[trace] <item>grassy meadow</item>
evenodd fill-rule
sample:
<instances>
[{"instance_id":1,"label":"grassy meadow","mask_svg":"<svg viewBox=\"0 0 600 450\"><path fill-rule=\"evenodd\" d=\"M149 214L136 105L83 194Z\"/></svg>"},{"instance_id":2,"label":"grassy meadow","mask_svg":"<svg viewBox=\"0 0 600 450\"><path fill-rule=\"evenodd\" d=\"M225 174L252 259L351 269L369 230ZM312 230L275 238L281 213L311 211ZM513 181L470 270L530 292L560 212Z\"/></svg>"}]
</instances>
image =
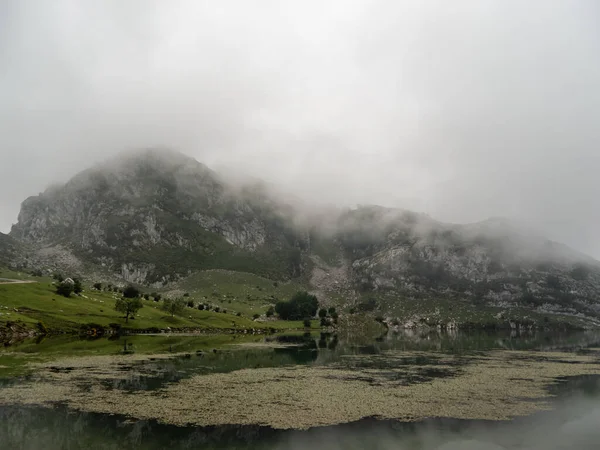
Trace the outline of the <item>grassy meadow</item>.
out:
<instances>
[{"instance_id":1,"label":"grassy meadow","mask_svg":"<svg viewBox=\"0 0 600 450\"><path fill-rule=\"evenodd\" d=\"M126 324L123 315L114 309L116 299L120 297L120 293L93 289L89 284L84 284L84 291L79 295L72 295L68 298L57 295L51 279L46 277L34 277L30 275L7 271L0 271L0 278L20 279L34 281L30 283L18 283L0 284L0 323L20 321L32 327L41 322L52 332L74 332L80 329L82 325L96 324L107 327L111 324L118 324L134 331L152 328L171 329L191 328L208 330L245 329L253 328L258 329L272 328L279 329L300 329L304 327L301 321L254 321L251 316L256 313L262 313L271 305L251 295L251 301L247 298L228 298L210 296L213 300L204 299L202 294L215 289L214 284L225 280L212 277L209 282L199 279L187 281L196 284L197 288L190 291L190 296L185 298L196 303L208 303L220 305L220 312L202 310L186 307L180 315L172 316L160 308L162 303L151 300L142 300L143 308ZM217 292L240 293L242 286L231 282L223 287L220 283ZM284 299L284 292L295 292L296 287L287 285L279 291ZM245 282L244 274L240 274L239 283ZM312 323L312 328L318 328L318 320ZM266 281L261 280L261 284L266 287ZM250 275L255 282L258 277ZM251 289L256 289L257 283Z\"/></svg>"}]
</instances>

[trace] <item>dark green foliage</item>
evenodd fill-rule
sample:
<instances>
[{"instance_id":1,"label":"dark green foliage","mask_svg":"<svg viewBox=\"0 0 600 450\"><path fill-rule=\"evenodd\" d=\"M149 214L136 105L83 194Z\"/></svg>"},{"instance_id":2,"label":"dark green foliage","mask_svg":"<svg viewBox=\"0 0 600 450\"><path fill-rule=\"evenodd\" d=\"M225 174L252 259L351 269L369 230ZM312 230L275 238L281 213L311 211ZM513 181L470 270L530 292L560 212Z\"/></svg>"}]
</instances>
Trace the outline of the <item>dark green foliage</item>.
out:
<instances>
[{"instance_id":1,"label":"dark green foliage","mask_svg":"<svg viewBox=\"0 0 600 450\"><path fill-rule=\"evenodd\" d=\"M183 294L183 297L189 297L190 295L190 294L186 292L186 293Z\"/></svg>"},{"instance_id":2,"label":"dark green foliage","mask_svg":"<svg viewBox=\"0 0 600 450\"><path fill-rule=\"evenodd\" d=\"M187 306L190 308L194 308L195 304L194 306L194 301L190 299L190 300L187 301Z\"/></svg>"},{"instance_id":3,"label":"dark green foliage","mask_svg":"<svg viewBox=\"0 0 600 450\"><path fill-rule=\"evenodd\" d=\"M102 290L102 283L98 282L97 282L93 284L93 288L99 291Z\"/></svg>"},{"instance_id":4,"label":"dark green foliage","mask_svg":"<svg viewBox=\"0 0 600 450\"><path fill-rule=\"evenodd\" d=\"M356 313L356 309L355 307L351 307L349 310L350 315L351 314L355 314Z\"/></svg>"},{"instance_id":5,"label":"dark green foliage","mask_svg":"<svg viewBox=\"0 0 600 450\"><path fill-rule=\"evenodd\" d=\"M256 313L254 314L253 315L253 319L255 320L259 318L260 316L260 314Z\"/></svg>"},{"instance_id":6,"label":"dark green foliage","mask_svg":"<svg viewBox=\"0 0 600 450\"><path fill-rule=\"evenodd\" d=\"M198 308L199 310L203 310L205 309L204 304L198 304Z\"/></svg>"},{"instance_id":7,"label":"dark green foliage","mask_svg":"<svg viewBox=\"0 0 600 450\"><path fill-rule=\"evenodd\" d=\"M74 291L74 285L71 283L67 283L63 281L58 284L56 288L56 294L69 298Z\"/></svg>"},{"instance_id":8,"label":"dark green foliage","mask_svg":"<svg viewBox=\"0 0 600 450\"><path fill-rule=\"evenodd\" d=\"M218 313L220 311L220 307L216 306L214 309L214 311Z\"/></svg>"},{"instance_id":9,"label":"dark green foliage","mask_svg":"<svg viewBox=\"0 0 600 450\"><path fill-rule=\"evenodd\" d=\"M53 278L60 283L62 283L64 280L65 279L63 275L59 273L57 273L53 275Z\"/></svg>"},{"instance_id":10,"label":"dark green foliage","mask_svg":"<svg viewBox=\"0 0 600 450\"><path fill-rule=\"evenodd\" d=\"M43 275L43 273L41 269L35 269L31 271L31 275L35 276L36 277L42 277Z\"/></svg>"},{"instance_id":11,"label":"dark green foliage","mask_svg":"<svg viewBox=\"0 0 600 450\"><path fill-rule=\"evenodd\" d=\"M328 309L328 313L331 315L334 315L332 314L336 313L336 309L335 307L331 307Z\"/></svg>"},{"instance_id":12,"label":"dark green foliage","mask_svg":"<svg viewBox=\"0 0 600 450\"><path fill-rule=\"evenodd\" d=\"M143 297L145 300L149 300L150 299L150 295L146 293L146 294L143 295Z\"/></svg>"},{"instance_id":13,"label":"dark green foliage","mask_svg":"<svg viewBox=\"0 0 600 450\"><path fill-rule=\"evenodd\" d=\"M73 281L74 281L73 288L73 292L76 294L80 294L83 290L82 284L79 278L74 278Z\"/></svg>"},{"instance_id":14,"label":"dark green foliage","mask_svg":"<svg viewBox=\"0 0 600 450\"><path fill-rule=\"evenodd\" d=\"M375 320L378 322L383 324L385 319L384 318L384 317L380 315L376 317L375 316Z\"/></svg>"},{"instance_id":15,"label":"dark green foliage","mask_svg":"<svg viewBox=\"0 0 600 450\"><path fill-rule=\"evenodd\" d=\"M326 309L323 308L319 310L318 313L319 318L324 318L326 317L328 313Z\"/></svg>"},{"instance_id":16,"label":"dark green foliage","mask_svg":"<svg viewBox=\"0 0 600 450\"><path fill-rule=\"evenodd\" d=\"M337 320L339 316L338 313L334 310L330 315L330 316L334 321L338 321Z\"/></svg>"},{"instance_id":17,"label":"dark green foliage","mask_svg":"<svg viewBox=\"0 0 600 450\"><path fill-rule=\"evenodd\" d=\"M300 291L295 294L289 302L278 302L275 307L275 310L282 320L301 320L308 317L314 317L318 309L318 299L314 296L305 291Z\"/></svg>"},{"instance_id":18,"label":"dark green foliage","mask_svg":"<svg viewBox=\"0 0 600 450\"><path fill-rule=\"evenodd\" d=\"M126 298L135 298L140 296L140 290L135 287L131 285L128 285L123 291L123 296Z\"/></svg>"},{"instance_id":19,"label":"dark green foliage","mask_svg":"<svg viewBox=\"0 0 600 450\"><path fill-rule=\"evenodd\" d=\"M135 315L143 306L142 300L136 297L132 298L123 297L116 300L115 305L115 310L124 314L125 314L126 323L128 323L129 317Z\"/></svg>"},{"instance_id":20,"label":"dark green foliage","mask_svg":"<svg viewBox=\"0 0 600 450\"><path fill-rule=\"evenodd\" d=\"M266 313L266 317L272 317L275 313L275 308L272 306L271 306L267 309Z\"/></svg>"},{"instance_id":21,"label":"dark green foliage","mask_svg":"<svg viewBox=\"0 0 600 450\"><path fill-rule=\"evenodd\" d=\"M181 299L173 299L165 298L161 307L161 309L169 313L172 317L177 314L178 315L182 313L185 307L185 302Z\"/></svg>"},{"instance_id":22,"label":"dark green foliage","mask_svg":"<svg viewBox=\"0 0 600 450\"><path fill-rule=\"evenodd\" d=\"M324 317L320 317L320 326L325 327L325 326L329 326L330 323L328 318Z\"/></svg>"},{"instance_id":23,"label":"dark green foliage","mask_svg":"<svg viewBox=\"0 0 600 450\"><path fill-rule=\"evenodd\" d=\"M239 312L235 315L238 317L241 317L242 316L241 312Z\"/></svg>"},{"instance_id":24,"label":"dark green foliage","mask_svg":"<svg viewBox=\"0 0 600 450\"><path fill-rule=\"evenodd\" d=\"M308 318L307 318L303 320L303 326L306 328L310 328L311 326L311 320Z\"/></svg>"}]
</instances>

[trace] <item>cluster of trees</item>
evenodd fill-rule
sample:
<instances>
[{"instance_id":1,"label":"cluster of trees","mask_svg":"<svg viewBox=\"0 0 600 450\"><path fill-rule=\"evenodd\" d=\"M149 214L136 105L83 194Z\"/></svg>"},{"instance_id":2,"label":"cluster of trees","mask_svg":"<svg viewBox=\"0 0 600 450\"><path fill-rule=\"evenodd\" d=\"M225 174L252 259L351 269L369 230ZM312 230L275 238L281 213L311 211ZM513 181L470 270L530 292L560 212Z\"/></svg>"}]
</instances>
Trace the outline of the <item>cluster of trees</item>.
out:
<instances>
[{"instance_id":1,"label":"cluster of trees","mask_svg":"<svg viewBox=\"0 0 600 450\"><path fill-rule=\"evenodd\" d=\"M276 304L274 310L282 320L301 320L313 318L316 314L319 306L317 297L305 291L299 291L288 302L281 301Z\"/></svg>"},{"instance_id":2,"label":"cluster of trees","mask_svg":"<svg viewBox=\"0 0 600 450\"><path fill-rule=\"evenodd\" d=\"M66 278L61 275L63 274L56 274L52 277L56 280L56 293L63 296L69 298L71 294L75 294L79 295L83 291L83 287L80 279L76 277L70 278Z\"/></svg>"}]
</instances>

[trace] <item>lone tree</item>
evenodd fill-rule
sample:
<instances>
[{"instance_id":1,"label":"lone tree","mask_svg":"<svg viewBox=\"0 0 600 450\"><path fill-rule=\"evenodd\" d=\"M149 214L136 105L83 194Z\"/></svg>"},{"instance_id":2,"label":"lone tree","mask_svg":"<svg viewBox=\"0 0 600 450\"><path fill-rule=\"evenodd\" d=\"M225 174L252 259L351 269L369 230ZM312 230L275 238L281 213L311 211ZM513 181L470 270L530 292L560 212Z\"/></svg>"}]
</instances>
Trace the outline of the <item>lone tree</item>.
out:
<instances>
[{"instance_id":1,"label":"lone tree","mask_svg":"<svg viewBox=\"0 0 600 450\"><path fill-rule=\"evenodd\" d=\"M172 299L164 298L161 308L165 311L171 314L171 317L174 317L175 314L181 314L185 307L185 303L183 299Z\"/></svg>"},{"instance_id":2,"label":"lone tree","mask_svg":"<svg viewBox=\"0 0 600 450\"><path fill-rule=\"evenodd\" d=\"M125 319L127 324L130 316L134 316L143 306L141 299L137 298L129 298L123 297L116 300L115 305L115 310L124 314L125 314Z\"/></svg>"},{"instance_id":3,"label":"lone tree","mask_svg":"<svg viewBox=\"0 0 600 450\"><path fill-rule=\"evenodd\" d=\"M128 285L123 291L123 296L126 298L135 298L140 296L140 291L136 288L134 286Z\"/></svg>"},{"instance_id":4,"label":"lone tree","mask_svg":"<svg viewBox=\"0 0 600 450\"><path fill-rule=\"evenodd\" d=\"M318 309L318 300L316 296L312 295L305 291L299 291L287 302L278 302L275 307L275 310L282 320L301 320L314 317Z\"/></svg>"}]
</instances>

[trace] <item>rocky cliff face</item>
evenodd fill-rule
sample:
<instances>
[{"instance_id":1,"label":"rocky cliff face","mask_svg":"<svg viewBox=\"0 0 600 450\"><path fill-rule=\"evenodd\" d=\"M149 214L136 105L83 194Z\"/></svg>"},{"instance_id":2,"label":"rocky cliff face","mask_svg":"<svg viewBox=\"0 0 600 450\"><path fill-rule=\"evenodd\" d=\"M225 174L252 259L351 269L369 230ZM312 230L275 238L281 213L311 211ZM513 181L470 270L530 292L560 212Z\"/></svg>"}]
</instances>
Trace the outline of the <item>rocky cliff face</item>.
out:
<instances>
[{"instance_id":1,"label":"rocky cliff face","mask_svg":"<svg viewBox=\"0 0 600 450\"><path fill-rule=\"evenodd\" d=\"M161 284L199 269L218 268L255 272L275 278L283 278L296 275L303 269L300 253L304 237L291 226L284 208L275 205L259 187L236 189L223 183L216 173L194 160L178 153L161 151L147 151L119 158L101 166L82 172L63 186L50 189L40 195L24 201L16 224L11 231L12 237L35 245L52 256L44 261L48 264L56 252L71 252L73 265L77 261L96 265L119 275L128 281L145 284Z\"/></svg>"},{"instance_id":2,"label":"rocky cliff face","mask_svg":"<svg viewBox=\"0 0 600 450\"><path fill-rule=\"evenodd\" d=\"M124 156L81 173L66 183L24 201L18 219L9 236L0 235L0 245L28 245L36 249L27 263L49 269L66 268L83 273L100 270L129 282L161 286L199 270L218 268L254 273L275 279L303 278L312 280L312 290L352 305L371 300L384 312L411 301L425 300L459 302L473 306L524 307L539 311L600 316L597 299L600 292L600 267L597 261L499 219L468 225L443 224L425 215L374 206L364 206L351 210L321 212L300 216L297 210L276 199L262 185L235 186L195 160L175 152L145 151Z\"/></svg>"},{"instance_id":3,"label":"rocky cliff face","mask_svg":"<svg viewBox=\"0 0 600 450\"><path fill-rule=\"evenodd\" d=\"M449 299L479 305L513 308L524 307L544 313L584 314L593 317L600 317L600 266L598 262L565 246L550 241L498 219L470 225L450 225L437 222L425 215L376 207L364 207L347 213L341 217L337 237L349 263L353 286L363 297L386 298L397 301Z\"/></svg>"}]
</instances>

